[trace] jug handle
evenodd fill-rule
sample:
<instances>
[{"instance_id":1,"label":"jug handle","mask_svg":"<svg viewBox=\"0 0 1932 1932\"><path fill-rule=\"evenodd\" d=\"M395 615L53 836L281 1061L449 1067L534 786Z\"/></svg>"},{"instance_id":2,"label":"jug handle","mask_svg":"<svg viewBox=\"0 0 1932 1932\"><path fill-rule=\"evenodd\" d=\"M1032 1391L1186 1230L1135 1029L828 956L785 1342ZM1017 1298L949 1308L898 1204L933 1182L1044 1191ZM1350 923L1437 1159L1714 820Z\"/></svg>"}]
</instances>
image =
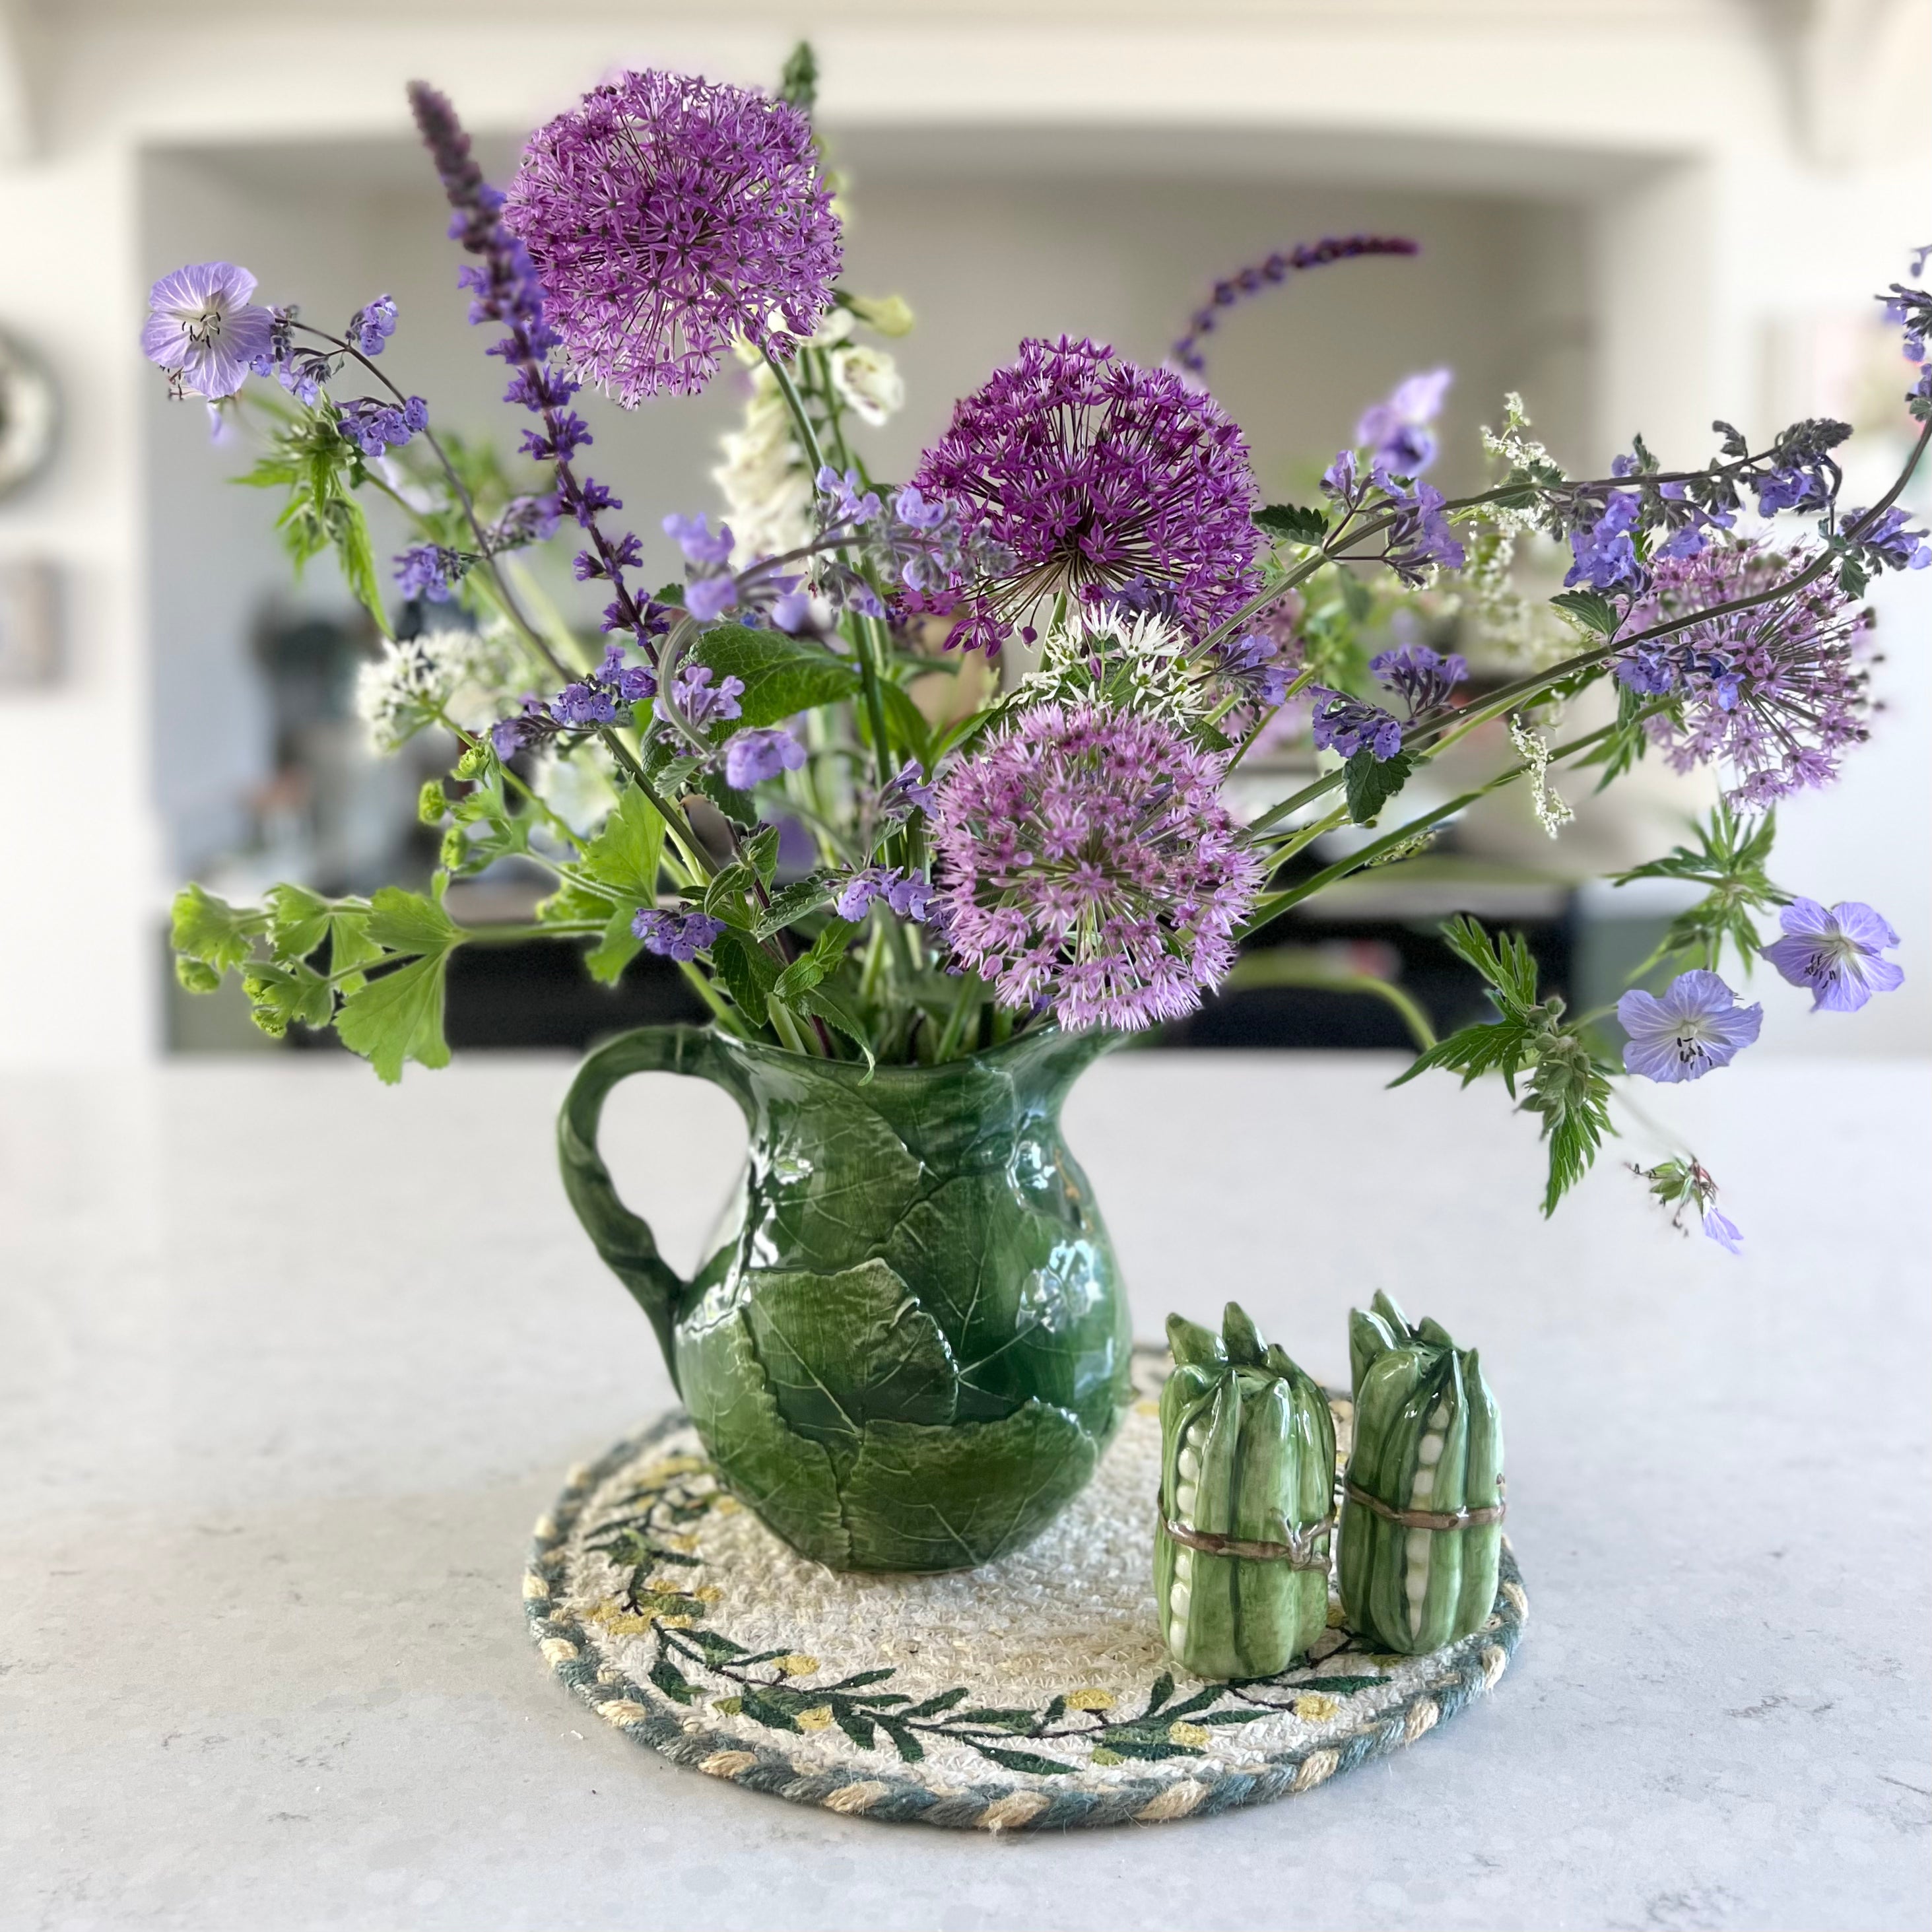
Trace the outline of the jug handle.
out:
<instances>
[{"instance_id":1,"label":"jug handle","mask_svg":"<svg viewBox=\"0 0 1932 1932\"><path fill-rule=\"evenodd\" d=\"M604 1100L617 1082L638 1072L660 1072L708 1079L730 1093L752 1121L753 1096L710 1030L682 1024L644 1027L616 1036L589 1053L573 1080L559 1115L559 1157L566 1196L598 1252L650 1318L674 1384L678 1381L673 1340L675 1322L689 1286L663 1261L649 1224L622 1203L596 1144Z\"/></svg>"}]
</instances>

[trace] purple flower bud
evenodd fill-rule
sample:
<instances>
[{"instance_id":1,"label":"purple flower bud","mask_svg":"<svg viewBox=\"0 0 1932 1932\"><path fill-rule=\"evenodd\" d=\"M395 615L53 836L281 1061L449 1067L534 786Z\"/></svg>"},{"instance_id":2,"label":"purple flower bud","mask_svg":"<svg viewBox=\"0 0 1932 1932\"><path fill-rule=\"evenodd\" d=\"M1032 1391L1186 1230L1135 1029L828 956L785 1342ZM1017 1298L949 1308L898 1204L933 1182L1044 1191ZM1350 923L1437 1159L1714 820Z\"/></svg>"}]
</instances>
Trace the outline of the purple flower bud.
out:
<instances>
[{"instance_id":1,"label":"purple flower bud","mask_svg":"<svg viewBox=\"0 0 1932 1932\"><path fill-rule=\"evenodd\" d=\"M398 305L392 297L385 293L354 314L344 331L346 338L365 356L374 357L380 355L386 340L395 331L398 314Z\"/></svg>"},{"instance_id":2,"label":"purple flower bud","mask_svg":"<svg viewBox=\"0 0 1932 1932\"><path fill-rule=\"evenodd\" d=\"M724 929L724 921L699 912L679 914L640 908L633 920L632 930L647 952L685 964L694 960L698 952L709 947Z\"/></svg>"},{"instance_id":3,"label":"purple flower bud","mask_svg":"<svg viewBox=\"0 0 1932 1932\"><path fill-rule=\"evenodd\" d=\"M736 580L728 575L700 578L687 584L684 606L691 616L701 622L713 621L737 602Z\"/></svg>"},{"instance_id":4,"label":"purple flower bud","mask_svg":"<svg viewBox=\"0 0 1932 1932\"><path fill-rule=\"evenodd\" d=\"M664 518L662 528L679 544L687 562L700 566L728 563L734 540L728 526L722 525L716 533L710 530L707 516L702 514L691 518L674 512Z\"/></svg>"}]
</instances>

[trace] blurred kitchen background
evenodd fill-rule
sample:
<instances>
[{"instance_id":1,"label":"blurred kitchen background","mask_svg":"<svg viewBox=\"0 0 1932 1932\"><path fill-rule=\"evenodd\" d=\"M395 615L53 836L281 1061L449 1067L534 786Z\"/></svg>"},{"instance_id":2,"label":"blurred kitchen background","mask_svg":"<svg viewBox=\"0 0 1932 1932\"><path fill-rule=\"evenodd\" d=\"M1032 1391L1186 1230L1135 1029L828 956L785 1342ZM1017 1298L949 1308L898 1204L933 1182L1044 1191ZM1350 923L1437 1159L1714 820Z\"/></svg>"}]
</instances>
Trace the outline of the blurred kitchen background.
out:
<instances>
[{"instance_id":1,"label":"blurred kitchen background","mask_svg":"<svg viewBox=\"0 0 1932 1932\"><path fill-rule=\"evenodd\" d=\"M1856 422L1849 500L1870 500L1904 452L1904 367L1869 298L1932 234L1932 0L1396 0L1159 8L1068 0L520 7L502 0L340 0L327 14L212 0L0 0L0 731L14 782L0 854L0 1064L132 1059L167 1050L275 1050L234 1004L179 994L164 946L168 899L186 876L241 898L279 878L364 890L412 862L417 769L367 753L351 691L370 637L326 559L293 586L273 532L274 498L233 485L248 449L212 446L201 407L171 404L135 344L149 281L181 262L227 258L326 322L388 291L402 312L384 367L447 428L514 445L500 369L468 327L437 184L410 130L402 85L419 74L449 92L500 182L524 134L614 66L664 64L766 82L801 32L818 48L820 125L848 184L848 286L908 300L920 326L896 345L909 401L869 446L876 471L902 475L951 408L1028 334L1086 333L1157 362L1216 277L1293 242L1363 230L1415 237L1420 257L1333 266L1246 304L1210 342L1210 383L1246 430L1268 495L1300 500L1366 404L1418 370L1454 369L1435 480L1452 490L1482 475L1477 431L1515 388L1560 461L1593 474L1639 429L1668 462L1702 462L1715 416L1766 432L1801 414ZM1442 1019L1463 1016L1472 996L1431 935L1451 910L1520 926L1556 984L1593 1003L1650 946L1676 901L1582 881L1665 850L1703 794L1654 771L1592 806L1553 844L1514 794L1466 819L1423 866L1367 875L1270 936L1321 962L1396 982ZM1840 785L1783 812L1775 875L1796 890L1877 904L1904 935L1906 988L1847 1020L1766 1028L1766 1052L1932 1051L1931 572L1880 586L1882 712ZM618 1024L682 1011L680 986L646 956L614 993L593 986L566 948L460 953L449 1012L457 1046L577 1044ZM704 395L620 413L589 398L598 462L647 543L647 581L677 574L662 514L720 507L709 472L742 397L729 374ZM1400 1019L1375 998L1285 986L1225 998L1172 1037L1198 1045L1400 1046Z\"/></svg>"}]
</instances>

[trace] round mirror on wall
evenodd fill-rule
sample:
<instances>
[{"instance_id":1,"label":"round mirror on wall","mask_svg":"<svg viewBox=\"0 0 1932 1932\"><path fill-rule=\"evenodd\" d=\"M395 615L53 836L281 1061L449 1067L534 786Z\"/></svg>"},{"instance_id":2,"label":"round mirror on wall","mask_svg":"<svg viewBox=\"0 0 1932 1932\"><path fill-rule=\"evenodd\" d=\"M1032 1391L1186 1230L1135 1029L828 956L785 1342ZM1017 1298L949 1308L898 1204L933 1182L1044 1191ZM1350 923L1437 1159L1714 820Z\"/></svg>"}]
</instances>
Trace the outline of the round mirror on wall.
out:
<instances>
[{"instance_id":1,"label":"round mirror on wall","mask_svg":"<svg viewBox=\"0 0 1932 1932\"><path fill-rule=\"evenodd\" d=\"M46 466L55 450L58 424L58 398L52 377L38 358L14 339L0 333L0 497L4 497L24 485Z\"/></svg>"}]
</instances>

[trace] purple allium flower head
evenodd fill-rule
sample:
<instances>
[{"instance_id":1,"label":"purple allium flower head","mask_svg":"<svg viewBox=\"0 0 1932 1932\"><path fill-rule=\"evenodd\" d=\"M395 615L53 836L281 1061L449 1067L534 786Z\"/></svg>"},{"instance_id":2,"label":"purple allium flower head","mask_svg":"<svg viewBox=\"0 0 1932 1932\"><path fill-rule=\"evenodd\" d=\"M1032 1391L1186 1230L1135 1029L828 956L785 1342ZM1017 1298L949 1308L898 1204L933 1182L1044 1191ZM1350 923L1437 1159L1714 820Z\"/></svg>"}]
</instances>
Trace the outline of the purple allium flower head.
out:
<instances>
[{"instance_id":1,"label":"purple allium flower head","mask_svg":"<svg viewBox=\"0 0 1932 1932\"><path fill-rule=\"evenodd\" d=\"M1625 992L1617 1004L1617 1017L1630 1036L1622 1052L1625 1071L1660 1083L1692 1081L1729 1064L1739 1051L1756 1040L1762 1022L1762 1006L1740 1006L1731 988L1716 974L1698 968L1679 975L1660 998L1639 988Z\"/></svg>"},{"instance_id":2,"label":"purple allium flower head","mask_svg":"<svg viewBox=\"0 0 1932 1932\"><path fill-rule=\"evenodd\" d=\"M1278 251L1215 284L1210 302L1192 316L1187 334L1174 345L1171 358L1174 364L1198 376L1205 371L1205 361L1200 340L1215 331L1221 316L1240 301L1284 282L1291 272L1302 272L1342 260L1375 255L1413 256L1419 252L1418 244L1410 239L1360 235L1342 238L1327 238L1314 244L1298 244L1286 252Z\"/></svg>"},{"instance_id":3,"label":"purple allium flower head","mask_svg":"<svg viewBox=\"0 0 1932 1932\"><path fill-rule=\"evenodd\" d=\"M1426 645L1408 644L1380 653L1370 661L1370 670L1384 686L1400 693L1407 705L1412 720L1446 704L1454 687L1468 676L1466 660L1460 654L1441 655Z\"/></svg>"},{"instance_id":4,"label":"purple allium flower head","mask_svg":"<svg viewBox=\"0 0 1932 1932\"><path fill-rule=\"evenodd\" d=\"M1636 552L1633 532L1641 506L1640 497L1634 492L1612 492L1597 520L1587 526L1580 524L1570 533L1574 561L1563 581L1567 587L1582 585L1600 590L1640 590L1647 580L1646 571Z\"/></svg>"},{"instance_id":5,"label":"purple allium flower head","mask_svg":"<svg viewBox=\"0 0 1932 1932\"><path fill-rule=\"evenodd\" d=\"M1312 722L1312 740L1317 749L1332 750L1346 760L1366 750L1376 762L1384 762L1402 750L1403 724L1391 712L1344 693L1318 686L1311 686L1308 694L1316 700Z\"/></svg>"},{"instance_id":6,"label":"purple allium flower head","mask_svg":"<svg viewBox=\"0 0 1932 1932\"><path fill-rule=\"evenodd\" d=\"M217 262L184 266L155 282L150 292L150 314L142 332L142 348L146 357L168 373L173 393L214 400L236 394L256 362L270 358L274 351L274 311L250 300L257 283L250 272L235 265Z\"/></svg>"},{"instance_id":7,"label":"purple allium flower head","mask_svg":"<svg viewBox=\"0 0 1932 1932\"><path fill-rule=\"evenodd\" d=\"M388 338L394 334L398 320L398 307L392 296L385 293L358 310L350 318L344 332L346 339L367 357L379 356Z\"/></svg>"},{"instance_id":8,"label":"purple allium flower head","mask_svg":"<svg viewBox=\"0 0 1932 1932\"><path fill-rule=\"evenodd\" d=\"M504 222L526 244L546 290L548 316L574 368L628 407L658 392L692 394L706 386L733 341L741 336L778 356L819 327L842 260L840 229L805 115L789 104L755 91L654 70L624 74L538 130L529 140L503 207Z\"/></svg>"},{"instance_id":9,"label":"purple allium flower head","mask_svg":"<svg viewBox=\"0 0 1932 1932\"><path fill-rule=\"evenodd\" d=\"M1262 860L1242 842L1218 795L1226 756L1203 754L1163 720L1096 705L1046 703L1022 710L1006 731L956 764L938 784L931 830L939 890L935 907L949 934L955 962L990 980L1001 1006L1022 1011L1046 1000L1064 1027L1137 1029L1192 1011L1234 963L1234 932L1259 889Z\"/></svg>"},{"instance_id":10,"label":"purple allium flower head","mask_svg":"<svg viewBox=\"0 0 1932 1932\"><path fill-rule=\"evenodd\" d=\"M1453 376L1450 369L1440 368L1409 376L1384 400L1371 406L1364 414L1356 429L1356 443L1370 449L1372 470L1377 472L1416 477L1432 461L1438 445L1430 427L1438 414Z\"/></svg>"},{"instance_id":11,"label":"purple allium flower head","mask_svg":"<svg viewBox=\"0 0 1932 1932\"><path fill-rule=\"evenodd\" d=\"M699 912L680 914L641 908L633 919L632 930L649 952L687 964L712 944L724 929L724 921Z\"/></svg>"},{"instance_id":12,"label":"purple allium flower head","mask_svg":"<svg viewBox=\"0 0 1932 1932\"><path fill-rule=\"evenodd\" d=\"M1682 702L1646 721L1646 730L1680 772L1719 760L1732 766L1735 780L1728 795L1737 806L1761 808L1802 788L1829 782L1846 748L1867 736L1868 676L1859 661L1870 632L1871 615L1828 578L1770 603L1708 619L1625 652L1617 662L1618 678L1648 695L1679 692ZM1649 590L1631 607L1625 622L1634 632L1763 590L1802 569L1807 554L1731 539L1713 542L1696 557L1658 561Z\"/></svg>"},{"instance_id":13,"label":"purple allium flower head","mask_svg":"<svg viewBox=\"0 0 1932 1932\"><path fill-rule=\"evenodd\" d=\"M1814 992L1814 1010L1856 1011L1867 1004L1874 992L1894 990L1904 978L1900 967L1881 956L1885 950L1900 944L1899 936L1881 916L1863 902L1842 902L1827 910L1819 902L1799 897L1782 910L1780 920L1784 936L1763 950L1763 956L1787 982Z\"/></svg>"},{"instance_id":14,"label":"purple allium flower head","mask_svg":"<svg viewBox=\"0 0 1932 1932\"><path fill-rule=\"evenodd\" d=\"M883 899L896 915L916 923L925 921L934 895L933 887L924 878L891 867L871 866L852 874L835 898L834 908L840 919L854 924L863 919L874 900Z\"/></svg>"},{"instance_id":15,"label":"purple allium flower head","mask_svg":"<svg viewBox=\"0 0 1932 1932\"><path fill-rule=\"evenodd\" d=\"M1256 489L1241 433L1211 398L1189 388L1174 372L1143 368L1094 341L1064 338L1023 341L1017 359L956 405L949 429L923 456L912 480L924 500L941 496L958 506L969 537L987 539L1010 555L1003 569L967 586L968 600L950 641L994 651L1042 598L1066 591L1085 601L1106 600L1116 586L1136 577L1174 590L1189 626L1204 629L1235 610L1255 587Z\"/></svg>"},{"instance_id":16,"label":"purple allium flower head","mask_svg":"<svg viewBox=\"0 0 1932 1932\"><path fill-rule=\"evenodd\" d=\"M807 758L805 747L790 733L780 728L753 728L739 731L725 744L723 769L727 784L735 790L748 790L757 784L778 777L782 771L802 769Z\"/></svg>"}]
</instances>

